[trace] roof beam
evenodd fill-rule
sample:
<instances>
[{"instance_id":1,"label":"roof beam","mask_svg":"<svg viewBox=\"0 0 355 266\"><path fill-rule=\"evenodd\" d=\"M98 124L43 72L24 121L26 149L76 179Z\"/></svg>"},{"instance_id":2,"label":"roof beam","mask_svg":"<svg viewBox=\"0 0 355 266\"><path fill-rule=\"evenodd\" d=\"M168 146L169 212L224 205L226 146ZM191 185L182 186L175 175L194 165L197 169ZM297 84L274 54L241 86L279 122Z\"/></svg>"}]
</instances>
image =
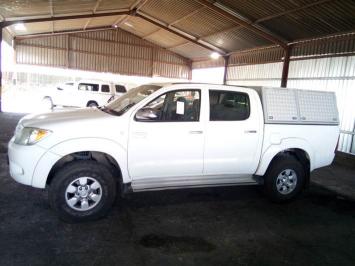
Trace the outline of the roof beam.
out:
<instances>
[{"instance_id":1,"label":"roof beam","mask_svg":"<svg viewBox=\"0 0 355 266\"><path fill-rule=\"evenodd\" d=\"M176 44L168 47L165 49L169 49L168 50L183 46L184 46L190 43L190 41L187 41L187 42Z\"/></svg>"},{"instance_id":2,"label":"roof beam","mask_svg":"<svg viewBox=\"0 0 355 266\"><path fill-rule=\"evenodd\" d=\"M49 0L49 6L50 16L53 17L54 16L53 5L53 0ZM52 32L54 32L54 21L52 21L52 26L51 24L52 28Z\"/></svg>"},{"instance_id":3,"label":"roof beam","mask_svg":"<svg viewBox=\"0 0 355 266\"><path fill-rule=\"evenodd\" d=\"M92 12L94 14L95 14L102 0L97 0ZM93 18L89 18L84 27L84 31L90 23L92 19Z\"/></svg>"},{"instance_id":4,"label":"roof beam","mask_svg":"<svg viewBox=\"0 0 355 266\"><path fill-rule=\"evenodd\" d=\"M204 44L195 37L190 35L190 34L184 32L179 29L173 27L169 27L166 23L160 21L154 18L148 17L150 16L144 13L140 12L139 13L135 13L135 17L136 16L146 21L150 22L150 23L159 27L180 37L184 39L202 47L211 51L217 52L223 55L226 54L226 51L206 42Z\"/></svg>"},{"instance_id":5,"label":"roof beam","mask_svg":"<svg viewBox=\"0 0 355 266\"><path fill-rule=\"evenodd\" d=\"M99 27L92 27L88 29L84 30L82 29L70 30L66 30L50 32L39 33L29 34L18 35L13 38L18 39L30 38L47 36L56 35L60 35L73 33L88 32L94 31L109 30L116 30L111 26L103 26Z\"/></svg>"},{"instance_id":6,"label":"roof beam","mask_svg":"<svg viewBox=\"0 0 355 266\"><path fill-rule=\"evenodd\" d=\"M250 30L256 34L274 43L279 45L284 48L288 47L287 46L287 43L278 38L277 38L270 33L263 30L256 26L251 24L250 22L246 21L240 17L230 13L212 3L207 0L194 0L204 6L205 6L211 10L221 15Z\"/></svg>"},{"instance_id":7,"label":"roof beam","mask_svg":"<svg viewBox=\"0 0 355 266\"><path fill-rule=\"evenodd\" d=\"M149 0L139 0L131 6L130 9L131 10L136 9L134 10L139 11L144 5L148 3Z\"/></svg>"},{"instance_id":8,"label":"roof beam","mask_svg":"<svg viewBox=\"0 0 355 266\"><path fill-rule=\"evenodd\" d=\"M113 16L130 15L131 11L126 10L124 11L119 11L102 13L74 15L64 16L43 17L39 18L31 18L18 20L4 21L0 22L0 27L5 27L10 26L14 24L21 23L30 23L43 22L58 21L76 19L94 18L97 17Z\"/></svg>"},{"instance_id":9,"label":"roof beam","mask_svg":"<svg viewBox=\"0 0 355 266\"><path fill-rule=\"evenodd\" d=\"M129 15L126 15L121 18L118 18L113 24L115 28L117 28L128 20L130 17Z\"/></svg>"}]
</instances>

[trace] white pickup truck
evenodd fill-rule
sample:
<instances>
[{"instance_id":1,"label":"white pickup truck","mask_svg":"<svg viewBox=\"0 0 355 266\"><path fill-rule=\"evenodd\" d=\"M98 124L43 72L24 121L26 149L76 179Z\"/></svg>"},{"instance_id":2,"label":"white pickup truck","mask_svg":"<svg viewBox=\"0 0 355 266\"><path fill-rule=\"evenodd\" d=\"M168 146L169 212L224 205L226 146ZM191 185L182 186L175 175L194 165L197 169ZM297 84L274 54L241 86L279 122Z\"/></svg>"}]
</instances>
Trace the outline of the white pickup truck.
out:
<instances>
[{"instance_id":1,"label":"white pickup truck","mask_svg":"<svg viewBox=\"0 0 355 266\"><path fill-rule=\"evenodd\" d=\"M114 84L109 82L94 80L82 80L78 82L67 82L63 84L58 85L55 89L50 91L51 92L43 97L43 107L48 110L53 108L55 106L90 107L95 107L107 104L111 100L120 96L127 92L126 87L121 84Z\"/></svg>"},{"instance_id":2,"label":"white pickup truck","mask_svg":"<svg viewBox=\"0 0 355 266\"><path fill-rule=\"evenodd\" d=\"M11 176L18 182L38 188L48 188L50 203L64 220L79 221L99 218L107 213L114 201L117 193L195 187L260 184L273 201L286 201L295 197L309 181L311 170L332 164L339 134L337 108L334 92L307 91L278 88L262 88L256 89L230 86L188 83L184 84L144 85L131 90L123 96L104 107L30 115L20 120L14 136L9 143L8 151Z\"/></svg>"}]
</instances>

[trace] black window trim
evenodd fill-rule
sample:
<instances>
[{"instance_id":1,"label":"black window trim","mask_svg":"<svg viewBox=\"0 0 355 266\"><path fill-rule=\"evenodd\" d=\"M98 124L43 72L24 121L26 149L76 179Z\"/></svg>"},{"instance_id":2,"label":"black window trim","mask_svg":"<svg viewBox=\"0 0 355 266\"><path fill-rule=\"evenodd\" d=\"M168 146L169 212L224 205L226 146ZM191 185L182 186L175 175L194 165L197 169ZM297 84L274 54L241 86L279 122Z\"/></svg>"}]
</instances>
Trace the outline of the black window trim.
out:
<instances>
[{"instance_id":1,"label":"black window trim","mask_svg":"<svg viewBox=\"0 0 355 266\"><path fill-rule=\"evenodd\" d=\"M119 84L114 84L115 89L115 93L127 93L127 89L125 85ZM124 91L117 91L117 86L119 86L119 87L124 89Z\"/></svg>"},{"instance_id":2,"label":"black window trim","mask_svg":"<svg viewBox=\"0 0 355 266\"><path fill-rule=\"evenodd\" d=\"M213 89L209 89L208 95L209 105L209 117L208 115L209 122L232 122L245 121L249 119L250 117L251 112L250 103L250 98L248 93L239 91L229 90L223 90ZM245 119L241 120L211 120L211 109L210 96L210 92L219 92L224 93L222 92L228 93L232 92L233 93L238 93L246 96L248 105L248 115Z\"/></svg>"},{"instance_id":3,"label":"black window trim","mask_svg":"<svg viewBox=\"0 0 355 266\"><path fill-rule=\"evenodd\" d=\"M202 97L202 93L201 89L191 89L187 88L185 89L178 89L170 91L165 92L156 97L152 100L146 104L141 108L140 108L135 112L134 117L134 121L139 122L158 123L174 123L189 122L187 123L196 122L200 122L201 114L201 107ZM136 115L138 111L157 99L163 95L166 94L174 92L178 92L179 91L197 91L199 92L200 100L199 111L199 115L198 120L192 121L183 121L165 120L137 120Z\"/></svg>"}]
</instances>

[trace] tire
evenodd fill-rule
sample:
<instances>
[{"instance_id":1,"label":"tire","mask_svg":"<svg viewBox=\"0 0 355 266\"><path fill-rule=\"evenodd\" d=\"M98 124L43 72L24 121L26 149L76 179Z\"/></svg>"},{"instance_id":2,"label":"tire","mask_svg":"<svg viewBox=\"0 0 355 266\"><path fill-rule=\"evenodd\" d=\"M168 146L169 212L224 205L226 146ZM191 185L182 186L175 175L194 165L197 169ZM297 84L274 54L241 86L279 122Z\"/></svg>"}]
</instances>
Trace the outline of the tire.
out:
<instances>
[{"instance_id":1,"label":"tire","mask_svg":"<svg viewBox=\"0 0 355 266\"><path fill-rule=\"evenodd\" d=\"M51 207L56 211L61 219L68 222L75 222L90 221L98 219L106 215L115 201L117 190L117 183L111 171L103 165L94 161L81 160L83 161L75 161L67 164L58 171L54 176L52 181L49 186L49 199ZM86 185L83 184L86 178Z\"/></svg>"},{"instance_id":2,"label":"tire","mask_svg":"<svg viewBox=\"0 0 355 266\"><path fill-rule=\"evenodd\" d=\"M54 106L53 103L52 98L48 96L47 96L42 99L42 103L43 109L48 110L52 110Z\"/></svg>"},{"instance_id":3,"label":"tire","mask_svg":"<svg viewBox=\"0 0 355 266\"><path fill-rule=\"evenodd\" d=\"M95 102L93 101L89 101L91 102L88 102L87 107L96 107L99 105Z\"/></svg>"},{"instance_id":4,"label":"tire","mask_svg":"<svg viewBox=\"0 0 355 266\"><path fill-rule=\"evenodd\" d=\"M264 191L267 196L274 202L286 202L291 200L298 196L302 190L305 184L305 178L306 174L304 168L300 162L294 157L289 155L279 157L274 160L264 176Z\"/></svg>"}]
</instances>

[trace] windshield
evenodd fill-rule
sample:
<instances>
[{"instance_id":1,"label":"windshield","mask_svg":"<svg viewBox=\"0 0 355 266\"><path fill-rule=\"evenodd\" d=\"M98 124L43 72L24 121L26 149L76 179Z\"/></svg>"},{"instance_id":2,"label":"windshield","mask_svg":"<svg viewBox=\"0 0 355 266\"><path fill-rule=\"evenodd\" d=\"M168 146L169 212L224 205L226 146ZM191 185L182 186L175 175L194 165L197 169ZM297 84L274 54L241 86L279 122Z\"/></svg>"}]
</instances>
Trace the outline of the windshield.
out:
<instances>
[{"instance_id":1,"label":"windshield","mask_svg":"<svg viewBox=\"0 0 355 266\"><path fill-rule=\"evenodd\" d=\"M105 106L107 108L115 112L115 114L120 115L124 114L127 111L132 107L162 87L163 86L153 85L142 85L140 86L130 90L125 94L116 100L112 102Z\"/></svg>"}]
</instances>

